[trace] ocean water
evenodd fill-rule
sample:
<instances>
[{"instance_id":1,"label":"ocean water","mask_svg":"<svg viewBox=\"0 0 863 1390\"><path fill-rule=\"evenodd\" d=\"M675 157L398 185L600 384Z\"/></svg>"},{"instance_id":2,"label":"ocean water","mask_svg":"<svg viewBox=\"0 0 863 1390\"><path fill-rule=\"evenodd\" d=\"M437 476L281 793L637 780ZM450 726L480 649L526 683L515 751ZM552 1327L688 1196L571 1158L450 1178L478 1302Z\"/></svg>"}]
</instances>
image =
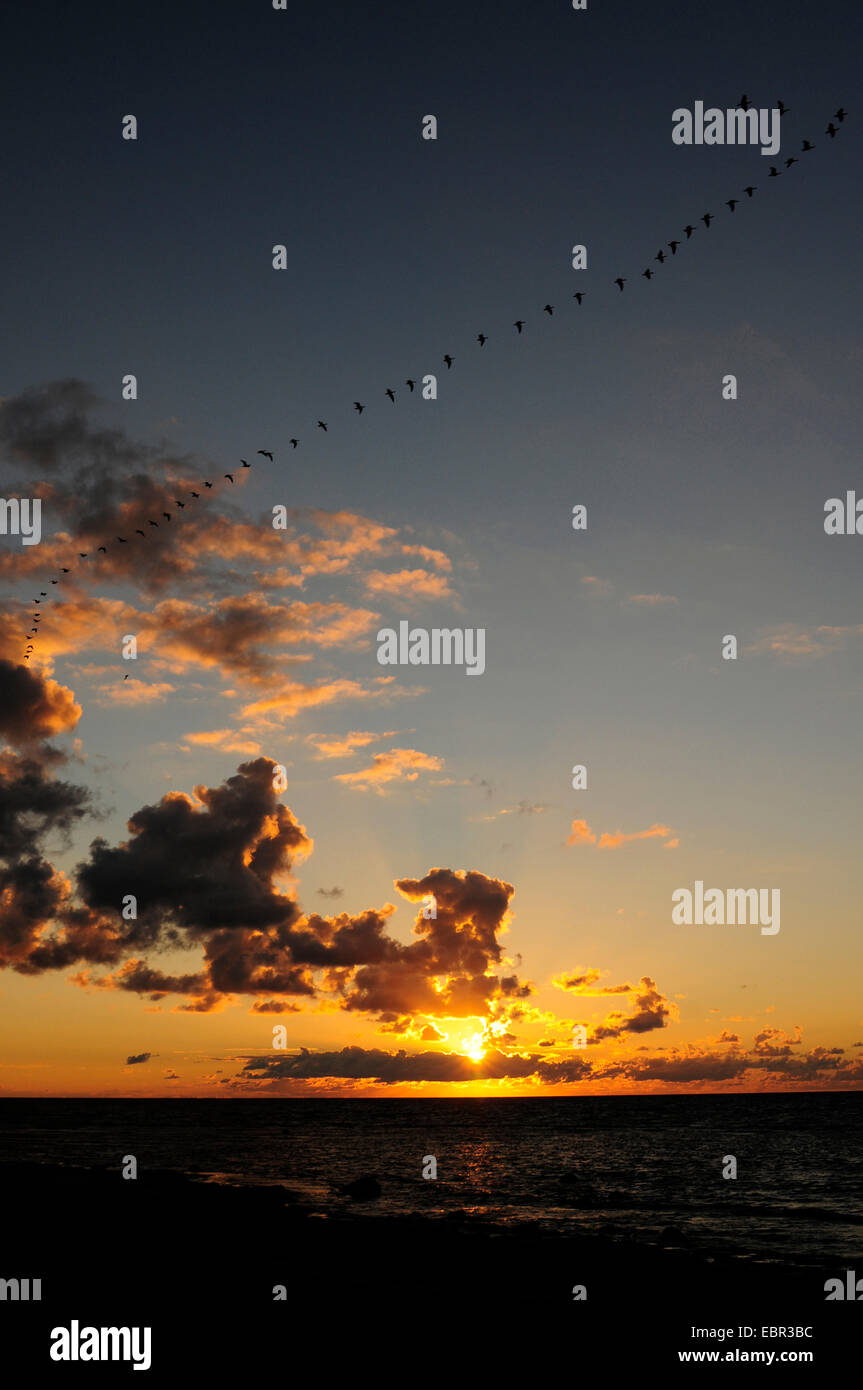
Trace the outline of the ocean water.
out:
<instances>
[{"instance_id":1,"label":"ocean water","mask_svg":"<svg viewBox=\"0 0 863 1390\"><path fill-rule=\"evenodd\" d=\"M206 1181L282 1185L305 1206L328 1216L375 1221L407 1214L516 1227L533 1226L564 1235L582 1231L628 1241L674 1245L673 1227L687 1246L706 1255L802 1267L863 1263L863 1094L822 1094L472 1100L221 1099L211 1100L4 1100L0 1105L0 1160L117 1169L123 1154L135 1153L140 1167L180 1170ZM366 1173L378 1178L383 1194L375 1201L354 1203L338 1189ZM721 1178L726 1154L737 1158L737 1180ZM422 1179L423 1159L437 1159L438 1181Z\"/></svg>"}]
</instances>

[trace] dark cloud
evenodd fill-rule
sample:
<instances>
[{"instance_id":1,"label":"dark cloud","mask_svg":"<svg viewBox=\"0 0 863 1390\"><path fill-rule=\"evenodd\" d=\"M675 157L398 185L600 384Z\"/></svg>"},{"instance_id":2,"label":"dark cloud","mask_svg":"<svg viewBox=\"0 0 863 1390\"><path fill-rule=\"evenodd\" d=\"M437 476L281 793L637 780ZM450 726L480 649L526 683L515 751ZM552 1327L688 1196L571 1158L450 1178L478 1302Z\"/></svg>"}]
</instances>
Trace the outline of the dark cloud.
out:
<instances>
[{"instance_id":1,"label":"dark cloud","mask_svg":"<svg viewBox=\"0 0 863 1390\"><path fill-rule=\"evenodd\" d=\"M24 665L0 658L0 738L17 747L31 749L41 741L72 729L81 717L81 707L76 703L72 691L52 680L44 678Z\"/></svg>"}]
</instances>

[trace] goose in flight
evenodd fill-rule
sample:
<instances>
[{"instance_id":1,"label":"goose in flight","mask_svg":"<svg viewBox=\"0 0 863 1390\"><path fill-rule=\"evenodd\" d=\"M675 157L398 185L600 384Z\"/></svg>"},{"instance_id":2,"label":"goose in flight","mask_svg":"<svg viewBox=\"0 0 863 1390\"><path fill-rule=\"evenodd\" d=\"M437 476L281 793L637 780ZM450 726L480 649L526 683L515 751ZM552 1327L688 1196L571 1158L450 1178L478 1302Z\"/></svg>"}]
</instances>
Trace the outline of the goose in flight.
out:
<instances>
[{"instance_id":1,"label":"goose in flight","mask_svg":"<svg viewBox=\"0 0 863 1390\"><path fill-rule=\"evenodd\" d=\"M226 473L222 476L227 479L233 484L234 479L231 473Z\"/></svg>"},{"instance_id":2,"label":"goose in flight","mask_svg":"<svg viewBox=\"0 0 863 1390\"><path fill-rule=\"evenodd\" d=\"M327 424L320 420L317 422L317 426L326 432L327 430Z\"/></svg>"},{"instance_id":3,"label":"goose in flight","mask_svg":"<svg viewBox=\"0 0 863 1390\"><path fill-rule=\"evenodd\" d=\"M353 404L356 412L360 414L364 411L364 406L360 402L356 401Z\"/></svg>"},{"instance_id":4,"label":"goose in flight","mask_svg":"<svg viewBox=\"0 0 863 1390\"><path fill-rule=\"evenodd\" d=\"M752 197L758 186L746 186L743 190L749 198L753 198Z\"/></svg>"},{"instance_id":5,"label":"goose in flight","mask_svg":"<svg viewBox=\"0 0 863 1390\"><path fill-rule=\"evenodd\" d=\"M522 319L514 322L513 326L518 330L519 335L521 334L525 323Z\"/></svg>"},{"instance_id":6,"label":"goose in flight","mask_svg":"<svg viewBox=\"0 0 863 1390\"><path fill-rule=\"evenodd\" d=\"M546 312L549 316L553 316L553 306L547 303L544 307L544 312Z\"/></svg>"},{"instance_id":7,"label":"goose in flight","mask_svg":"<svg viewBox=\"0 0 863 1390\"><path fill-rule=\"evenodd\" d=\"M683 228L687 239L690 239L692 234L696 229L695 227L690 224Z\"/></svg>"},{"instance_id":8,"label":"goose in flight","mask_svg":"<svg viewBox=\"0 0 863 1390\"><path fill-rule=\"evenodd\" d=\"M573 296L576 300L580 307L586 292L575 292Z\"/></svg>"},{"instance_id":9,"label":"goose in flight","mask_svg":"<svg viewBox=\"0 0 863 1390\"><path fill-rule=\"evenodd\" d=\"M671 248L672 255L676 255L677 248L680 244L678 240L673 240L666 244Z\"/></svg>"},{"instance_id":10,"label":"goose in flight","mask_svg":"<svg viewBox=\"0 0 863 1390\"><path fill-rule=\"evenodd\" d=\"M445 354L443 359L448 369L451 369L452 363L455 359L449 354Z\"/></svg>"},{"instance_id":11,"label":"goose in flight","mask_svg":"<svg viewBox=\"0 0 863 1390\"><path fill-rule=\"evenodd\" d=\"M623 292L626 277L617 277L614 282L618 285L620 292Z\"/></svg>"},{"instance_id":12,"label":"goose in flight","mask_svg":"<svg viewBox=\"0 0 863 1390\"><path fill-rule=\"evenodd\" d=\"M405 383L409 388L411 392L413 392L416 384L414 380L410 379L406 379Z\"/></svg>"},{"instance_id":13,"label":"goose in flight","mask_svg":"<svg viewBox=\"0 0 863 1390\"><path fill-rule=\"evenodd\" d=\"M477 335L477 341L481 347L484 346L487 339L486 335L482 333Z\"/></svg>"},{"instance_id":14,"label":"goose in flight","mask_svg":"<svg viewBox=\"0 0 863 1390\"><path fill-rule=\"evenodd\" d=\"M387 388L385 393L390 399L393 404L395 401L395 396L394 392L391 388Z\"/></svg>"},{"instance_id":15,"label":"goose in flight","mask_svg":"<svg viewBox=\"0 0 863 1390\"><path fill-rule=\"evenodd\" d=\"M273 460L273 454L266 450L259 449L257 452L258 454L267 458L272 462Z\"/></svg>"},{"instance_id":16,"label":"goose in flight","mask_svg":"<svg viewBox=\"0 0 863 1390\"><path fill-rule=\"evenodd\" d=\"M294 449L296 449L298 445L299 440L292 438L289 442Z\"/></svg>"}]
</instances>

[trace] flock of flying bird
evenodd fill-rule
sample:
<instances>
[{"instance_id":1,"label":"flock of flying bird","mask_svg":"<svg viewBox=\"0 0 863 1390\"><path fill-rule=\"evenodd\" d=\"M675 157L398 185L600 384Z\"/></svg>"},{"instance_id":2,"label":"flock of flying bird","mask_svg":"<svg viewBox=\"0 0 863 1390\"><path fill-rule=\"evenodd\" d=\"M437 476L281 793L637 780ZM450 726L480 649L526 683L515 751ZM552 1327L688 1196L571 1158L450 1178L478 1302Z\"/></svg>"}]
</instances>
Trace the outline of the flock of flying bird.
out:
<instances>
[{"instance_id":1,"label":"flock of flying bird","mask_svg":"<svg viewBox=\"0 0 863 1390\"><path fill-rule=\"evenodd\" d=\"M32 615L33 626L28 633L24 660L28 662L34 650L42 614L38 611ZM146 519L149 528L158 529L163 524L169 524L173 516L184 510L188 504L178 498L172 498L178 513L163 511L160 520ZM831 140L835 138L848 113L841 105L829 120L825 133ZM60 575L49 580L51 585L60 585L63 575L71 574L71 567L61 567ZM800 153L809 153L817 147L807 139L803 139ZM716 215L708 211L700 219L708 230ZM679 239L673 239L666 244L674 257L681 243ZM512 324L520 337L525 327L526 320L518 319ZM693 224L687 224L683 231L688 242L697 228ZM367 409L361 401L353 401L353 409L359 416ZM613 281L622 293L628 277L619 276ZM48 591L41 591L34 601L37 609L48 596ZM750 200L757 190L757 185L749 185L742 190ZM661 248L654 259L662 265L667 259L665 249ZM453 366L454 357L447 352L442 359L448 370ZM744 93L737 106L747 111L751 105ZM725 204L733 214L740 198L731 198ZM586 291L576 291L573 296L580 307L586 295ZM795 155L785 158L786 171L799 161ZM489 338L482 332L475 338L480 347L484 347ZM772 164L767 177L774 178L781 176L781 171ZM134 529L134 535L146 540L149 533L140 527ZM406 378L405 384L413 394L417 384L416 379ZM541 311L552 317L555 306L546 302ZM273 453L261 448L257 453L273 463ZM396 394L393 388L386 388L385 395L395 405ZM641 273L649 281L656 273L650 266ZM782 118L789 110L780 100L776 105ZM129 543L130 537L116 536L115 543L124 545ZM318 419L316 427L327 433L328 423ZM200 486L210 491L215 485L206 478ZM222 477L233 485L235 480L232 472L226 472ZM196 501L200 499L201 493L192 489L188 496ZM301 440L291 437L289 444L296 450ZM91 557L89 552L79 552L78 560L86 560ZM96 553L107 553L108 546L102 544L97 547ZM239 460L243 470L252 466L244 459Z\"/></svg>"}]
</instances>

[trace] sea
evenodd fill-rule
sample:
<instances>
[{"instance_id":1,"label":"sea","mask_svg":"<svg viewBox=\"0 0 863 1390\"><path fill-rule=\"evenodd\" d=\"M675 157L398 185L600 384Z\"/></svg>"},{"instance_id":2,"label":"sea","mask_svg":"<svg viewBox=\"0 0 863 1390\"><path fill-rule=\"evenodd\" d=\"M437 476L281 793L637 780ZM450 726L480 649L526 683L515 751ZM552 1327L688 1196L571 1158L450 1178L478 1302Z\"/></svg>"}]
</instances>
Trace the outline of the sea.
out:
<instances>
[{"instance_id":1,"label":"sea","mask_svg":"<svg viewBox=\"0 0 863 1390\"><path fill-rule=\"evenodd\" d=\"M380 1221L409 1215L571 1235L577 1232L648 1244L680 1244L706 1256L805 1268L863 1262L863 1094L840 1093L478 1099L233 1098L229 1099L7 1099L0 1101L0 1160L118 1170L124 1154L135 1154L140 1169L180 1170L202 1182L283 1186L288 1200L324 1217ZM381 1195L359 1203L342 1190L361 1177L376 1178Z\"/></svg>"}]
</instances>

